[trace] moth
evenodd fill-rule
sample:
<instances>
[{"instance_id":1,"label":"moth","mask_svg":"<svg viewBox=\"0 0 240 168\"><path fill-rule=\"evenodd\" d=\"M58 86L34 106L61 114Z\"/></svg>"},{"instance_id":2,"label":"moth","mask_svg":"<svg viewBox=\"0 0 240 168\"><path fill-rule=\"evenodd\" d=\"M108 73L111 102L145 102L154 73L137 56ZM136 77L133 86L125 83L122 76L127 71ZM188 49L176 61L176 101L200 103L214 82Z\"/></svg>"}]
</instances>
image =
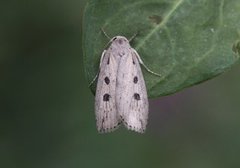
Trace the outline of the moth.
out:
<instances>
[{"instance_id":1,"label":"moth","mask_svg":"<svg viewBox=\"0 0 240 168\"><path fill-rule=\"evenodd\" d=\"M136 51L136 50L131 47L127 38L123 36L116 36L111 39L109 43L109 47L103 51L100 62L98 75L94 79L90 85L98 78L95 99L95 110L97 130L101 133L111 132L118 128L122 123L127 129L142 133L144 133L147 124L149 107L147 91L145 83L141 69L140 64L144 66L148 72L160 76L160 75L152 71L145 65ZM105 32L103 33L108 37Z\"/></svg>"}]
</instances>

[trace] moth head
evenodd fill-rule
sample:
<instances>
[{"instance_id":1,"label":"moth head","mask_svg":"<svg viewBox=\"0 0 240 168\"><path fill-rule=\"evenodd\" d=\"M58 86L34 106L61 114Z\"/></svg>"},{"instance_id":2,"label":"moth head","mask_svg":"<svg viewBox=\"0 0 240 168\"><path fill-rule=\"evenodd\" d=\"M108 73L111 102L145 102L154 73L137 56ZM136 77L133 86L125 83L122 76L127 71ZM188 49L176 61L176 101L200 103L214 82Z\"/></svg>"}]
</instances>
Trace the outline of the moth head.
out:
<instances>
[{"instance_id":1,"label":"moth head","mask_svg":"<svg viewBox=\"0 0 240 168\"><path fill-rule=\"evenodd\" d=\"M126 44L127 43L128 45L129 41L127 40L128 39L122 36L116 36L112 38L111 42L116 44L119 45Z\"/></svg>"}]
</instances>

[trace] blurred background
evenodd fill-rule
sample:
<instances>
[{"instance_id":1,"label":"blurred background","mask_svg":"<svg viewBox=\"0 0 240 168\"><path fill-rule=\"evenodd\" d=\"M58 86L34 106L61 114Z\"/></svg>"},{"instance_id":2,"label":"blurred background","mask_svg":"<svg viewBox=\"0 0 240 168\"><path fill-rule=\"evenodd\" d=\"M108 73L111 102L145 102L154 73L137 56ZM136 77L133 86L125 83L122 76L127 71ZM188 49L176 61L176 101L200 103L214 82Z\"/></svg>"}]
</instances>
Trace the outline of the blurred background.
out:
<instances>
[{"instance_id":1,"label":"blurred background","mask_svg":"<svg viewBox=\"0 0 240 168\"><path fill-rule=\"evenodd\" d=\"M94 104L94 97L88 88L83 71L81 42L82 38L81 25L83 11L86 1L80 0L46 0L36 1L2 0L0 4L0 168L60 168L129 167L144 168L148 167L179 168L213 168L240 167L240 65L236 65L226 73L218 77L204 83L182 91L176 94L156 99L150 101L150 109L149 122L146 134L138 134L121 128L113 133L104 135L98 134L95 127Z\"/></svg>"}]
</instances>

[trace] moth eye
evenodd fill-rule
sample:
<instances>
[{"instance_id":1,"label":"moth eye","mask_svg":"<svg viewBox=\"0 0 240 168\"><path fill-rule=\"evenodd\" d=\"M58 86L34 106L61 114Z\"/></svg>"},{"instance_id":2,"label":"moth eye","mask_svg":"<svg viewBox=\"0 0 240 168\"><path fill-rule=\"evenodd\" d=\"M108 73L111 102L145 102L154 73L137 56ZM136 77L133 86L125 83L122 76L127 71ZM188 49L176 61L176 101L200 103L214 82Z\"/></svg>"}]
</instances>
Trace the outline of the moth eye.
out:
<instances>
[{"instance_id":1,"label":"moth eye","mask_svg":"<svg viewBox=\"0 0 240 168\"><path fill-rule=\"evenodd\" d=\"M114 36L113 41L117 39L117 37L115 37Z\"/></svg>"},{"instance_id":2,"label":"moth eye","mask_svg":"<svg viewBox=\"0 0 240 168\"><path fill-rule=\"evenodd\" d=\"M136 100L140 100L140 95L137 93L134 94L134 99Z\"/></svg>"},{"instance_id":3,"label":"moth eye","mask_svg":"<svg viewBox=\"0 0 240 168\"><path fill-rule=\"evenodd\" d=\"M107 85L110 83L110 79L107 77L106 76L104 80Z\"/></svg>"},{"instance_id":4,"label":"moth eye","mask_svg":"<svg viewBox=\"0 0 240 168\"><path fill-rule=\"evenodd\" d=\"M110 97L110 95L108 94L104 94L103 99L103 101L109 101Z\"/></svg>"},{"instance_id":5,"label":"moth eye","mask_svg":"<svg viewBox=\"0 0 240 168\"><path fill-rule=\"evenodd\" d=\"M136 75L133 80L134 83L136 84L138 81L138 77Z\"/></svg>"}]
</instances>

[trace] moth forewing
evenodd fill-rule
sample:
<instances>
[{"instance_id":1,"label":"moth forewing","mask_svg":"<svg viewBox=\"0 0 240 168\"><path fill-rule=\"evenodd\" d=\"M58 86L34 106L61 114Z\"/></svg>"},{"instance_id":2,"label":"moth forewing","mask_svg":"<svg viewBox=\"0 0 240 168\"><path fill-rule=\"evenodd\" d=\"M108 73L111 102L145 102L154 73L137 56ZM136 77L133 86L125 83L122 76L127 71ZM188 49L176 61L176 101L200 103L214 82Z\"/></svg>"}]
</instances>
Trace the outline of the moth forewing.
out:
<instances>
[{"instance_id":1,"label":"moth forewing","mask_svg":"<svg viewBox=\"0 0 240 168\"><path fill-rule=\"evenodd\" d=\"M119 64L117 80L118 81L116 91L116 97L117 109L122 119L125 126L129 129L141 133L145 131L147 123L148 113L148 101L146 88L145 84L139 63L138 59L133 53L131 48L130 48L126 57L122 58Z\"/></svg>"},{"instance_id":2,"label":"moth forewing","mask_svg":"<svg viewBox=\"0 0 240 168\"><path fill-rule=\"evenodd\" d=\"M117 62L116 62L114 57L112 57L110 52L106 51L102 58L100 69L100 72L98 77L96 93L95 100L95 110L97 126L98 131L101 133L111 132L112 131L118 127L120 120L120 119L117 113L116 106L116 98L115 100L116 92L116 86L117 66Z\"/></svg>"}]
</instances>

